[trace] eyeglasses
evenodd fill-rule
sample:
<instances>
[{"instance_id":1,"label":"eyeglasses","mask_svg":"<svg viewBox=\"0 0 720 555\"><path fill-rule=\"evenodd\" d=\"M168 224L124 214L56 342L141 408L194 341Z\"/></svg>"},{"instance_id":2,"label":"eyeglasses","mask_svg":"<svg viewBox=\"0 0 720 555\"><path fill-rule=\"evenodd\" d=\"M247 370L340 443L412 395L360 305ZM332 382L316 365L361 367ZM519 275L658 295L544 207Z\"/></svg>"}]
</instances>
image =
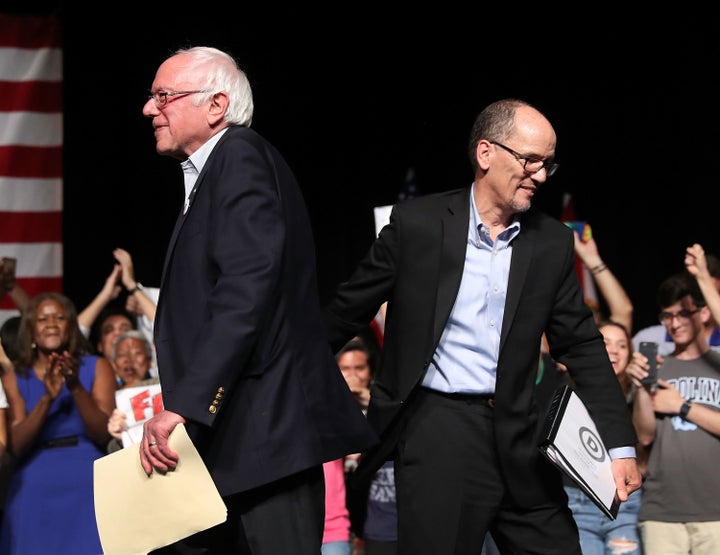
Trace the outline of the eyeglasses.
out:
<instances>
[{"instance_id":1,"label":"eyeglasses","mask_svg":"<svg viewBox=\"0 0 720 555\"><path fill-rule=\"evenodd\" d=\"M700 311L699 307L698 309L692 310L683 309L676 313L666 312L660 312L659 317L660 322L666 324L670 324L676 318L684 320L688 319L692 316Z\"/></svg>"},{"instance_id":2,"label":"eyeglasses","mask_svg":"<svg viewBox=\"0 0 720 555\"><path fill-rule=\"evenodd\" d=\"M174 91L170 92L160 90L162 91L151 92L148 96L149 100L151 97L155 102L158 107L163 107L167 104L169 96L182 95L201 93L206 93L211 91L209 90L198 90L178 91Z\"/></svg>"},{"instance_id":3,"label":"eyeglasses","mask_svg":"<svg viewBox=\"0 0 720 555\"><path fill-rule=\"evenodd\" d=\"M523 155L508 147L496 141L490 141L491 143L500 147L514 156L516 160L522 164L525 171L529 174L535 174L544 168L548 177L552 176L556 172L559 167L558 163L553 163L552 160L543 160Z\"/></svg>"}]
</instances>

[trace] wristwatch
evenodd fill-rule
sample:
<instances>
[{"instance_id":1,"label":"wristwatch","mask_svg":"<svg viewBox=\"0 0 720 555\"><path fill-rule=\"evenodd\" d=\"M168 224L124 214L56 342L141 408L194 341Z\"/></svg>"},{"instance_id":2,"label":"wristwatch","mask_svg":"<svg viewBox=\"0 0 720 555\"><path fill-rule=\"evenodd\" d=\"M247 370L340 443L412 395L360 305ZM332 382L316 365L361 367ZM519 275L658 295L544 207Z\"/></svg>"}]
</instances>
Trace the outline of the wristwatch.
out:
<instances>
[{"instance_id":1,"label":"wristwatch","mask_svg":"<svg viewBox=\"0 0 720 555\"><path fill-rule=\"evenodd\" d=\"M131 295L138 291L140 291L144 289L142 284L140 282L136 282L136 284L134 288L130 290L128 290L128 295Z\"/></svg>"},{"instance_id":2,"label":"wristwatch","mask_svg":"<svg viewBox=\"0 0 720 555\"><path fill-rule=\"evenodd\" d=\"M678 413L680 417L684 420L688 419L687 418L688 413L692 405L692 401L688 400L685 400L680 409L679 413Z\"/></svg>"}]
</instances>

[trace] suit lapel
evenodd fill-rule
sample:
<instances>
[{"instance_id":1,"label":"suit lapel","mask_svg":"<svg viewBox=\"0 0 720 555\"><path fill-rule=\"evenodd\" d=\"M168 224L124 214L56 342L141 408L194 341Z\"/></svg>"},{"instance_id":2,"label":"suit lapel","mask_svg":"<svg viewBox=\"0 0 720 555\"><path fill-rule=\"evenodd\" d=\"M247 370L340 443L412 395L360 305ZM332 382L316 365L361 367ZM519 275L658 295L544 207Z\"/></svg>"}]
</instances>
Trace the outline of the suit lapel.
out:
<instances>
[{"instance_id":1,"label":"suit lapel","mask_svg":"<svg viewBox=\"0 0 720 555\"><path fill-rule=\"evenodd\" d=\"M180 231L185 220L185 215L181 212L177 219L172 233L169 242L165 257L160 288L162 288L163 282L166 274L169 261Z\"/></svg>"},{"instance_id":2,"label":"suit lapel","mask_svg":"<svg viewBox=\"0 0 720 555\"><path fill-rule=\"evenodd\" d=\"M168 244L162 274L160 287L161 289L165 278L171 257L180 232L192 208L192 201L204 177L208 164L206 164L199 176L189 196L190 202L187 210L183 215L182 209L177 219Z\"/></svg>"},{"instance_id":3,"label":"suit lapel","mask_svg":"<svg viewBox=\"0 0 720 555\"><path fill-rule=\"evenodd\" d=\"M503 319L499 349L502 351L518 307L520 298L520 292L524 289L524 284L528 276L528 272L535 246L535 242L531 233L529 233L530 226L522 224L521 233L513 240L512 247L512 258L508 282L508 286Z\"/></svg>"},{"instance_id":4,"label":"suit lapel","mask_svg":"<svg viewBox=\"0 0 720 555\"><path fill-rule=\"evenodd\" d=\"M231 126L214 147L201 171L195 184L189 195L189 204L186 212L183 215L182 209L177 219L169 241L163 268L160 287L162 288L162 282L164 281L172 254L180 232L193 207L194 201L207 173L208 169L211 165L214 158L221 149L221 146L228 136L233 133L236 128Z\"/></svg>"},{"instance_id":5,"label":"suit lapel","mask_svg":"<svg viewBox=\"0 0 720 555\"><path fill-rule=\"evenodd\" d=\"M435 310L434 329L434 346L438 343L457 296L462 276L467 245L470 205L469 200L470 190L466 188L450 199L441 220L441 250L440 267Z\"/></svg>"}]
</instances>

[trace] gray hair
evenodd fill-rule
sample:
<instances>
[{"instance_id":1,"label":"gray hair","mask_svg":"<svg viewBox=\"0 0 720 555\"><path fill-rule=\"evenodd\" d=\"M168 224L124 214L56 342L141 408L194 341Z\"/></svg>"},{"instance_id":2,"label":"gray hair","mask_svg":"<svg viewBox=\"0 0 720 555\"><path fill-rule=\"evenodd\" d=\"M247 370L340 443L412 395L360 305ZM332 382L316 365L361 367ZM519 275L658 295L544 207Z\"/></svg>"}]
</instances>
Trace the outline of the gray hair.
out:
<instances>
[{"instance_id":1,"label":"gray hair","mask_svg":"<svg viewBox=\"0 0 720 555\"><path fill-rule=\"evenodd\" d=\"M210 47L199 46L179 49L173 55L182 55L190 58L191 62L186 71L204 73L204 81L197 81L197 87L211 92L199 94L194 98L194 102L197 106L206 101L214 93L222 91L226 92L229 100L228 107L223 120L229 124L250 127L252 120L254 108L252 90L247 76L232 56L218 49Z\"/></svg>"},{"instance_id":2,"label":"gray hair","mask_svg":"<svg viewBox=\"0 0 720 555\"><path fill-rule=\"evenodd\" d=\"M118 346L119 346L121 342L127 339L135 339L141 342L149 359L152 359L153 350L150 342L145 334L141 331L133 329L126 332L118 336L113 344L111 356L112 361L116 360Z\"/></svg>"}]
</instances>

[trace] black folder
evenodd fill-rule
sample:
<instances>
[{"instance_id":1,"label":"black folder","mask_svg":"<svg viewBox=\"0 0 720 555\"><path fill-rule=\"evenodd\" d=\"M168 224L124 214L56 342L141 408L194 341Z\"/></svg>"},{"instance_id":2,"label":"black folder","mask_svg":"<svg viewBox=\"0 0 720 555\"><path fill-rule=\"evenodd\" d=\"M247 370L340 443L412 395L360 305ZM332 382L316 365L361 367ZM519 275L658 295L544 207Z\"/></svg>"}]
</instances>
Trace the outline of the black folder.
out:
<instances>
[{"instance_id":1,"label":"black folder","mask_svg":"<svg viewBox=\"0 0 720 555\"><path fill-rule=\"evenodd\" d=\"M555 392L547 414L539 447L544 456L564 473L612 520L616 518L620 505L612 472L612 461L592 418L582 401L568 384L558 388Z\"/></svg>"}]
</instances>

